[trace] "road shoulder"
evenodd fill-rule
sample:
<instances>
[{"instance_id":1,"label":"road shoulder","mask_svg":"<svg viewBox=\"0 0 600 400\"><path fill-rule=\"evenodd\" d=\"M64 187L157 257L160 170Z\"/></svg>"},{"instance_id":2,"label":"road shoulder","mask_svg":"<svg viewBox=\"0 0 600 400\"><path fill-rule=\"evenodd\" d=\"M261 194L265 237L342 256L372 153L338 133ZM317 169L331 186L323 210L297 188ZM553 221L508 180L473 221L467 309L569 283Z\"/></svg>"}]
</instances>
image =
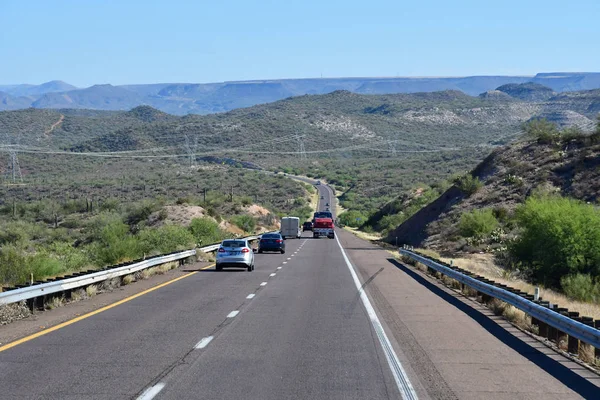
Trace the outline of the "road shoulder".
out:
<instances>
[{"instance_id":1,"label":"road shoulder","mask_svg":"<svg viewBox=\"0 0 600 400\"><path fill-rule=\"evenodd\" d=\"M553 351L517 329L503 319L492 314L487 308L456 293L423 274L398 262L385 250L342 230L338 230L338 236L365 285L366 290L382 320L399 347L399 351L408 360L409 366L431 398L528 398L536 394L543 394L545 398L573 398L588 397L600 391L598 376Z\"/></svg>"}]
</instances>

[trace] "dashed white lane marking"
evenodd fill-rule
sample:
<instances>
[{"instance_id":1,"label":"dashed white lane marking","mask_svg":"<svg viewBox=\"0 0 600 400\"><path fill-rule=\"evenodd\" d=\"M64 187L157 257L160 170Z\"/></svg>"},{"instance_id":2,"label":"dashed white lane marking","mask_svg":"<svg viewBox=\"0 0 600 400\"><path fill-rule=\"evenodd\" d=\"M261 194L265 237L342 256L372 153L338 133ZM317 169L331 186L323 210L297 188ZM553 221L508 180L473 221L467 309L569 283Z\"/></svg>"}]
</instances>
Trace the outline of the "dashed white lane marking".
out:
<instances>
[{"instance_id":1,"label":"dashed white lane marking","mask_svg":"<svg viewBox=\"0 0 600 400\"><path fill-rule=\"evenodd\" d=\"M402 398L406 400L417 400L418 396L409 379L392 346L370 301L359 279L354 267L351 263L339 240L337 234L335 238L340 249L346 264L350 272L361 299L384 353L393 376Z\"/></svg>"},{"instance_id":2,"label":"dashed white lane marking","mask_svg":"<svg viewBox=\"0 0 600 400\"><path fill-rule=\"evenodd\" d=\"M198 349L202 349L206 347L213 339L215 337L211 336L210 336L202 338L196 345L195 348Z\"/></svg>"},{"instance_id":3,"label":"dashed white lane marking","mask_svg":"<svg viewBox=\"0 0 600 400\"><path fill-rule=\"evenodd\" d=\"M263 282L259 285L262 286L268 285L267 284L267 282Z\"/></svg>"},{"instance_id":4,"label":"dashed white lane marking","mask_svg":"<svg viewBox=\"0 0 600 400\"><path fill-rule=\"evenodd\" d=\"M288 256L287 260L291 260L290 256L289 258Z\"/></svg>"},{"instance_id":5,"label":"dashed white lane marking","mask_svg":"<svg viewBox=\"0 0 600 400\"><path fill-rule=\"evenodd\" d=\"M138 400L150 400L154 398L165 386L165 384L163 383L159 383L145 390L137 399Z\"/></svg>"},{"instance_id":6,"label":"dashed white lane marking","mask_svg":"<svg viewBox=\"0 0 600 400\"><path fill-rule=\"evenodd\" d=\"M287 264L287 261L284 261L283 264Z\"/></svg>"},{"instance_id":7,"label":"dashed white lane marking","mask_svg":"<svg viewBox=\"0 0 600 400\"><path fill-rule=\"evenodd\" d=\"M255 294L253 293L251 294L250 294L245 298L247 299L251 299L255 297Z\"/></svg>"},{"instance_id":8,"label":"dashed white lane marking","mask_svg":"<svg viewBox=\"0 0 600 400\"><path fill-rule=\"evenodd\" d=\"M280 267L277 267L278 270L282 269L281 265Z\"/></svg>"},{"instance_id":9,"label":"dashed white lane marking","mask_svg":"<svg viewBox=\"0 0 600 400\"><path fill-rule=\"evenodd\" d=\"M231 312L227 315L227 318L232 318L238 315L240 311L236 310Z\"/></svg>"},{"instance_id":10,"label":"dashed white lane marking","mask_svg":"<svg viewBox=\"0 0 600 400\"><path fill-rule=\"evenodd\" d=\"M276 273L272 273L271 272L270 277L276 276Z\"/></svg>"}]
</instances>

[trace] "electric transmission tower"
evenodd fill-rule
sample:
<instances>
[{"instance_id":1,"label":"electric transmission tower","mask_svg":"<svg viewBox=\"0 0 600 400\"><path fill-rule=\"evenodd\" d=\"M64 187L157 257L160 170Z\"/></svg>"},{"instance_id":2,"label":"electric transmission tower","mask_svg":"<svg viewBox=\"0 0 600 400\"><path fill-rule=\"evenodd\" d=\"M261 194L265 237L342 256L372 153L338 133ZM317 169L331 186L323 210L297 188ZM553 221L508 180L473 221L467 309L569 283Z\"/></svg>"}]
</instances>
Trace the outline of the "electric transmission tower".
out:
<instances>
[{"instance_id":1,"label":"electric transmission tower","mask_svg":"<svg viewBox=\"0 0 600 400\"><path fill-rule=\"evenodd\" d=\"M19 136L12 136L5 132L5 146L7 146L9 150L9 155L8 166L6 172L6 180L15 183L18 181L22 182L23 180L22 176L19 162L16 149L17 149L19 144L17 140Z\"/></svg>"},{"instance_id":2,"label":"electric transmission tower","mask_svg":"<svg viewBox=\"0 0 600 400\"><path fill-rule=\"evenodd\" d=\"M388 140L388 146L391 153L392 157L396 157L397 153L396 146L396 141L394 140Z\"/></svg>"},{"instance_id":3,"label":"electric transmission tower","mask_svg":"<svg viewBox=\"0 0 600 400\"><path fill-rule=\"evenodd\" d=\"M297 153L300 159L307 159L307 154L305 148L303 138L305 137L302 135L296 135L296 138L298 142L298 151Z\"/></svg>"},{"instance_id":4,"label":"electric transmission tower","mask_svg":"<svg viewBox=\"0 0 600 400\"><path fill-rule=\"evenodd\" d=\"M11 149L7 172L7 178L12 180L13 183L16 183L18 179L21 183L23 180L18 159L16 151Z\"/></svg>"},{"instance_id":5,"label":"electric transmission tower","mask_svg":"<svg viewBox=\"0 0 600 400\"><path fill-rule=\"evenodd\" d=\"M198 145L198 136L194 136L193 140L193 144L190 139L186 133L185 138L185 143L186 151L188 154L190 164L190 168L196 165L196 156Z\"/></svg>"}]
</instances>

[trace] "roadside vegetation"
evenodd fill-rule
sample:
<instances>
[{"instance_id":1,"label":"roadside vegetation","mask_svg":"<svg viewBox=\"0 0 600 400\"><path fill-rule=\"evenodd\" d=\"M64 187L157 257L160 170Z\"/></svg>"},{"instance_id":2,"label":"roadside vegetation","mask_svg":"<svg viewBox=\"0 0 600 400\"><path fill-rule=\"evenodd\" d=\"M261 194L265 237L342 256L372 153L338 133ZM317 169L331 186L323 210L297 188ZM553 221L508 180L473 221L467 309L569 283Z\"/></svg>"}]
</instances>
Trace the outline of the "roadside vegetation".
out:
<instances>
[{"instance_id":1,"label":"roadside vegetation","mask_svg":"<svg viewBox=\"0 0 600 400\"><path fill-rule=\"evenodd\" d=\"M63 174L25 155L21 163L36 172L34 180L28 177L20 184L4 183L0 189L0 285L19 284L88 269L94 269L135 259L216 243L225 238L252 234L259 230L275 229L281 215L295 215L307 218L310 213L310 195L303 184L280 177L228 167L203 166L192 168L175 163L156 165L142 161L120 160L98 163L94 160L76 160L81 169ZM50 164L58 164L57 160L48 160ZM100 169L96 175L91 172L96 168Z\"/></svg>"},{"instance_id":2,"label":"roadside vegetation","mask_svg":"<svg viewBox=\"0 0 600 400\"><path fill-rule=\"evenodd\" d=\"M496 273L475 271L493 279L504 278L513 282L543 287L564 304L566 300L556 293L562 293L572 301L600 304L600 209L598 205L600 186L597 164L600 154L600 120L594 133L583 133L578 128L560 129L546 120L534 120L524 125L525 140L490 157L477 169L492 171L483 182L469 175L454 180L454 185L464 193L464 197L450 207L427 228L430 235L423 245L444 255L446 259L470 257L483 254L492 255ZM380 221L397 218L395 222L404 220L401 213L393 214L399 208L388 205ZM398 200L396 204L410 204Z\"/></svg>"}]
</instances>

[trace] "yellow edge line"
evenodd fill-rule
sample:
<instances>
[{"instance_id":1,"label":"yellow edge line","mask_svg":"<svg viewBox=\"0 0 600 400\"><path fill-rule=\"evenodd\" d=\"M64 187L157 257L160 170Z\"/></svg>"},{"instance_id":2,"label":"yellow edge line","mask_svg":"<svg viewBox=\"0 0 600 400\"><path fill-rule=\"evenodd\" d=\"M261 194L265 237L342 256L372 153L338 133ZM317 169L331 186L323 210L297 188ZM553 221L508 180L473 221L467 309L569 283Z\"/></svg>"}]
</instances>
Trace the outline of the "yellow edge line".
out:
<instances>
[{"instance_id":1,"label":"yellow edge line","mask_svg":"<svg viewBox=\"0 0 600 400\"><path fill-rule=\"evenodd\" d=\"M173 279L141 292L106 306L70 320L51 327L17 340L0 347L0 352L2 352L16 346L65 327L72 324L120 305L146 294L183 279L195 274L199 271L193 271L183 276ZM214 263L200 269L203 270L213 267Z\"/></svg>"}]
</instances>

